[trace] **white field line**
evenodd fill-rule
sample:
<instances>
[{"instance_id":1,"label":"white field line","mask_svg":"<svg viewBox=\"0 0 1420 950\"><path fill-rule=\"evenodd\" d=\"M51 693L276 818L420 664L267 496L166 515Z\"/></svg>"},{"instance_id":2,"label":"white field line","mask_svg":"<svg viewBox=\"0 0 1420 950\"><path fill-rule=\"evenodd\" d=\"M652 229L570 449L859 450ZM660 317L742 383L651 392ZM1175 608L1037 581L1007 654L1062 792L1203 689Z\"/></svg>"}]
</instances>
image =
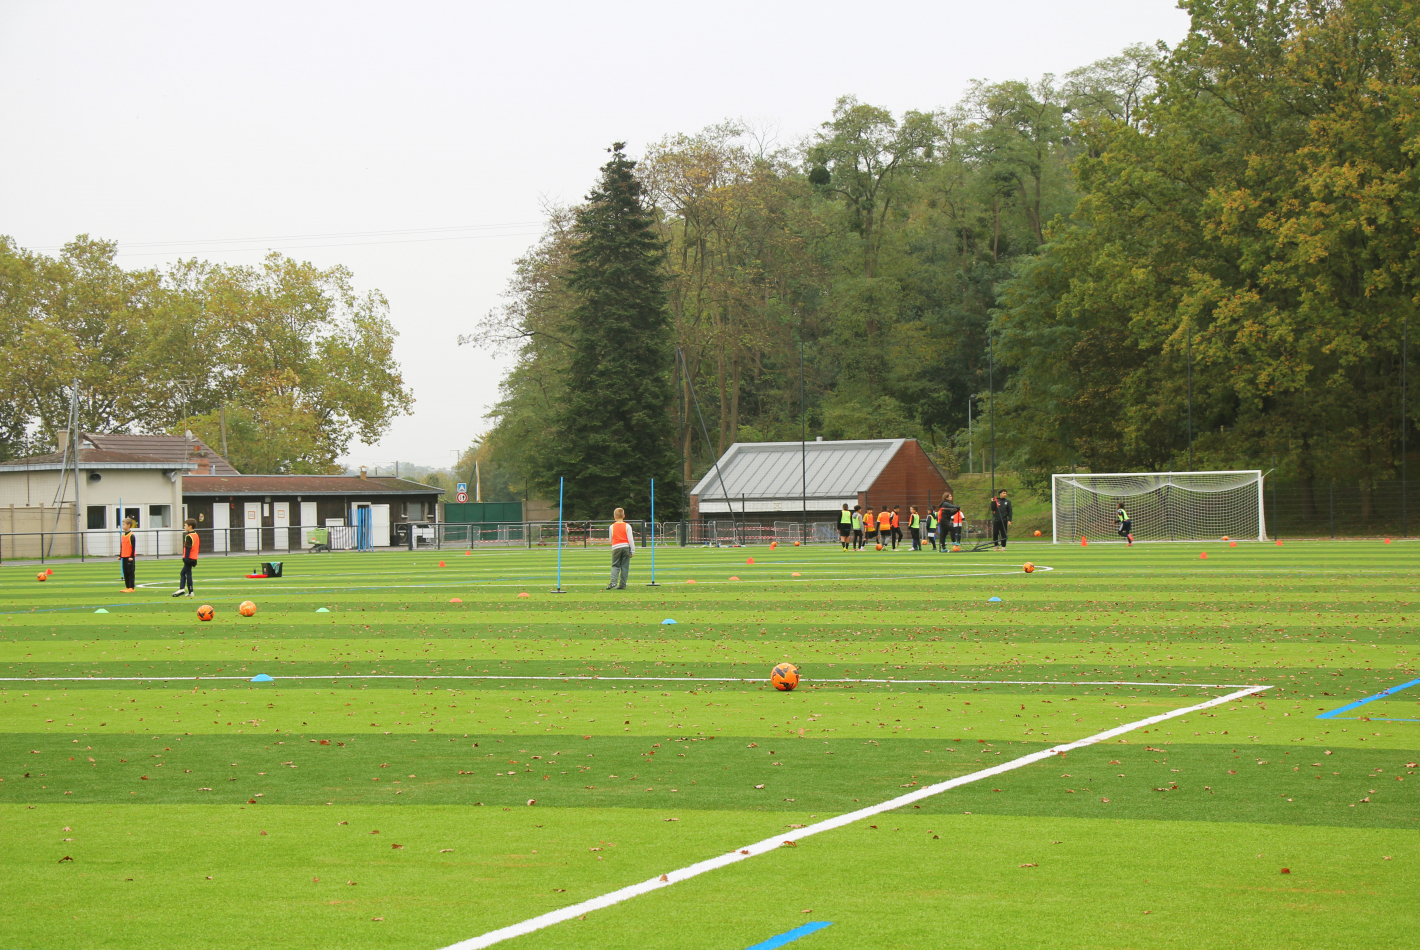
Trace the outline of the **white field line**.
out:
<instances>
[{"instance_id":1,"label":"white field line","mask_svg":"<svg viewBox=\"0 0 1420 950\"><path fill-rule=\"evenodd\" d=\"M957 787L1023 767L1045 759L1107 740L1134 730L1236 700L1272 687L1263 685L1247 687L1223 696L1117 727L1074 742L1061 744L985 769L914 791L880 803L807 826L790 838L779 836L768 838L721 856L703 861L612 892L450 945L443 950L480 950L512 938L525 935L586 914L777 849L788 842L839 828L866 818L894 810Z\"/></svg>"},{"instance_id":2,"label":"white field line","mask_svg":"<svg viewBox=\"0 0 1420 950\"><path fill-rule=\"evenodd\" d=\"M541 681L558 682L664 682L687 683L739 683L764 684L769 682L762 677L731 677L577 676L466 674L333 674L329 675L307 675L273 676L272 681L302 680L323 681L348 679ZM1105 681L1018 681L1004 680L849 678L810 680L806 678L801 681L808 685L858 684L925 685L1129 686L1210 689L1229 689L1252 688L1249 684L1219 684L1175 682ZM0 677L0 682L167 682L252 681L248 676L142 676Z\"/></svg>"}]
</instances>

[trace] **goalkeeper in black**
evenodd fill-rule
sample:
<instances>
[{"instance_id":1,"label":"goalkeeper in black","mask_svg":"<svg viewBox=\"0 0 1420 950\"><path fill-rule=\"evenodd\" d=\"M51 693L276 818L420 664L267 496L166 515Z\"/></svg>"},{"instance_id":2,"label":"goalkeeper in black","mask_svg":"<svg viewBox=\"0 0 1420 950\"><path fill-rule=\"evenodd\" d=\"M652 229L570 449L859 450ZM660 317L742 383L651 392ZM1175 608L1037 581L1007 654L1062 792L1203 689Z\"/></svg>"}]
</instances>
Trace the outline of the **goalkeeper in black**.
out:
<instances>
[{"instance_id":1,"label":"goalkeeper in black","mask_svg":"<svg viewBox=\"0 0 1420 950\"><path fill-rule=\"evenodd\" d=\"M1122 501L1117 503L1116 517L1117 523L1117 532L1121 537L1125 537L1131 547L1134 540L1132 533L1132 523Z\"/></svg>"}]
</instances>

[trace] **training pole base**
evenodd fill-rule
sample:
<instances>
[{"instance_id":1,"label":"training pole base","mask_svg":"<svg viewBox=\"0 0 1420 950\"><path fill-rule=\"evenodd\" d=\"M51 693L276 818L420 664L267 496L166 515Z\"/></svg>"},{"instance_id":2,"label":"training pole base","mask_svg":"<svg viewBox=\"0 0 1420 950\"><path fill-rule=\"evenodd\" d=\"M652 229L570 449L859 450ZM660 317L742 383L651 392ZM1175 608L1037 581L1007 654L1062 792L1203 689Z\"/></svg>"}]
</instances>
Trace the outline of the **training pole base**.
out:
<instances>
[{"instance_id":1,"label":"training pole base","mask_svg":"<svg viewBox=\"0 0 1420 950\"><path fill-rule=\"evenodd\" d=\"M646 586L651 587L656 587L663 586L658 583L653 581L647 584Z\"/></svg>"},{"instance_id":2,"label":"training pole base","mask_svg":"<svg viewBox=\"0 0 1420 950\"><path fill-rule=\"evenodd\" d=\"M559 587L559 588L550 589L549 593L556 594L564 594L569 592Z\"/></svg>"}]
</instances>

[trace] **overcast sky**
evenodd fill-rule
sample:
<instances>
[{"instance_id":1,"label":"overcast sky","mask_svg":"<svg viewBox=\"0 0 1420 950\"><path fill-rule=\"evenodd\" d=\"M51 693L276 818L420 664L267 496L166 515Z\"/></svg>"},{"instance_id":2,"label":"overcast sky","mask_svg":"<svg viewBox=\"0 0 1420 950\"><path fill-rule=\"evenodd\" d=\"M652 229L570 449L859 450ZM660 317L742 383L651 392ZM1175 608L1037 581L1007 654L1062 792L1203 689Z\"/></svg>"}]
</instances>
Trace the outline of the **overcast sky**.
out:
<instances>
[{"instance_id":1,"label":"overcast sky","mask_svg":"<svg viewBox=\"0 0 1420 950\"><path fill-rule=\"evenodd\" d=\"M79 232L119 241L124 266L154 266L184 257L253 264L270 248L322 265L349 265L360 289L377 288L387 295L399 337L396 353L417 400L413 415L398 419L379 446L352 446L351 464L446 464L484 428L505 364L454 340L500 300L515 259L537 238L543 201L574 202L587 193L612 141L626 141L633 156L668 133L692 132L730 117L777 129L786 145L815 129L843 93L899 112L952 105L972 79L1032 79L1084 65L1138 42L1179 42L1188 22L1173 0L963 0L874 4L858 2L579 3L77 3L0 1L0 230L26 247L52 251Z\"/></svg>"}]
</instances>

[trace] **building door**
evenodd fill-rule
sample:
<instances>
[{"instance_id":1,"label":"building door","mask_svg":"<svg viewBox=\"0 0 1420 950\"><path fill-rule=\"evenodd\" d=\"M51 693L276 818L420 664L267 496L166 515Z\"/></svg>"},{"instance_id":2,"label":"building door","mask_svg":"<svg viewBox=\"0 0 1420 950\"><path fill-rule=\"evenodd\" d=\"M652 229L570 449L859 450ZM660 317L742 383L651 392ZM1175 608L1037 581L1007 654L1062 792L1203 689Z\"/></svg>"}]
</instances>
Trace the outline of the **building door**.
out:
<instances>
[{"instance_id":1,"label":"building door","mask_svg":"<svg viewBox=\"0 0 1420 950\"><path fill-rule=\"evenodd\" d=\"M301 501L300 506L300 523L303 546L308 547L313 543L310 536L311 529L318 527L318 512L317 503Z\"/></svg>"},{"instance_id":2,"label":"building door","mask_svg":"<svg viewBox=\"0 0 1420 950\"><path fill-rule=\"evenodd\" d=\"M386 504L376 504L371 506L371 545L378 547L388 547L390 543L390 506Z\"/></svg>"},{"instance_id":3,"label":"building door","mask_svg":"<svg viewBox=\"0 0 1420 950\"><path fill-rule=\"evenodd\" d=\"M229 530L230 526L230 510L228 502L214 501L212 508L212 517L211 522L212 536L211 549L214 553L219 552L227 552L230 548Z\"/></svg>"},{"instance_id":4,"label":"building door","mask_svg":"<svg viewBox=\"0 0 1420 950\"><path fill-rule=\"evenodd\" d=\"M243 506L244 510L243 526L244 530L244 549L248 551L259 551L261 547L261 523L262 507L261 503L246 502Z\"/></svg>"},{"instance_id":5,"label":"building door","mask_svg":"<svg viewBox=\"0 0 1420 950\"><path fill-rule=\"evenodd\" d=\"M273 502L272 507L274 534L274 541L273 546L276 550L284 551L289 549L289 537L290 519L289 514L290 502Z\"/></svg>"}]
</instances>

